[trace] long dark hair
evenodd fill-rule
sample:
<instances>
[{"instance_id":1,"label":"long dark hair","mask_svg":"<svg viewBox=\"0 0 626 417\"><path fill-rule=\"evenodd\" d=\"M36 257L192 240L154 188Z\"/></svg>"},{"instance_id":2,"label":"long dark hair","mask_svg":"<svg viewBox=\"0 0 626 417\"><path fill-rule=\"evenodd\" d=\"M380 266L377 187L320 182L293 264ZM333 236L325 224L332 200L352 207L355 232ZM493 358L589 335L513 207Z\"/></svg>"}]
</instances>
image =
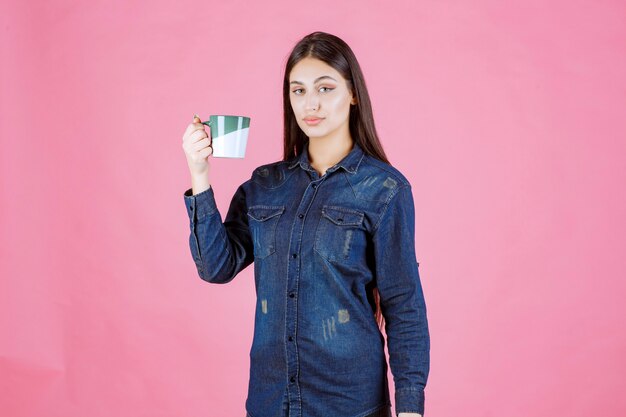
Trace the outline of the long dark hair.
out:
<instances>
[{"instance_id":1,"label":"long dark hair","mask_svg":"<svg viewBox=\"0 0 626 417\"><path fill-rule=\"evenodd\" d=\"M369 96L363 74L359 64L352 50L343 40L336 36L325 32L316 31L305 36L295 45L287 60L284 74L283 91L284 137L284 153L283 160L288 161L299 155L306 141L307 137L297 124L290 102L290 93L289 78L292 68L301 60L308 57L319 59L337 70L343 77L356 98L356 105L350 106L349 123L349 129L352 139L361 146L365 154L389 164L389 162L380 143L376 130ZM384 318L381 311L378 289L374 286L372 293L376 305L375 318L381 330L384 325Z\"/></svg>"}]
</instances>

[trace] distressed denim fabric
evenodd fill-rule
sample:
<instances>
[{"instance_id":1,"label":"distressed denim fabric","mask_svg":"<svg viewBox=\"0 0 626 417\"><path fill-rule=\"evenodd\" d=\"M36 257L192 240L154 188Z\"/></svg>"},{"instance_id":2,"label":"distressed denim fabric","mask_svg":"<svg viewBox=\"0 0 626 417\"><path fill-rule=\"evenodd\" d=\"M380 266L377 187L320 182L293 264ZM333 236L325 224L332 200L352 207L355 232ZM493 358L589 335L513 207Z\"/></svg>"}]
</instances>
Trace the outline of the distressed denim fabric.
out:
<instances>
[{"instance_id":1,"label":"distressed denim fabric","mask_svg":"<svg viewBox=\"0 0 626 417\"><path fill-rule=\"evenodd\" d=\"M226 284L253 262L257 298L253 340L250 352L250 370L246 412L251 417L282 417L285 398L289 417L368 417L388 413L390 402L384 341L374 317L375 303L370 290L377 285L380 294L389 354L389 365L394 379L396 412L415 412L424 414L424 391L429 371L430 338L425 304L415 252L415 218L412 188L405 176L394 167L367 155L356 142L348 155L321 176L308 162L308 141L300 154L290 161L280 161L260 166L254 170L250 178L237 188L223 222L214 200L214 186L193 196L190 188L183 193L190 222L189 246L200 278L211 283Z\"/></svg>"}]
</instances>

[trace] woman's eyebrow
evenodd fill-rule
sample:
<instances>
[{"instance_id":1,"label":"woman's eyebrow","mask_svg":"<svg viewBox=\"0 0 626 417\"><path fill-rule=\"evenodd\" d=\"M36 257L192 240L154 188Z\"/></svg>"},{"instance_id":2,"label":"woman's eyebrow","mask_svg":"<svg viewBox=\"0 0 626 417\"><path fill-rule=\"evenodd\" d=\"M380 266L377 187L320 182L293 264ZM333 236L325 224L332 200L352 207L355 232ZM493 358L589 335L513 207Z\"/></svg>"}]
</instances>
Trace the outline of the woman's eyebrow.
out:
<instances>
[{"instance_id":1,"label":"woman's eyebrow","mask_svg":"<svg viewBox=\"0 0 626 417\"><path fill-rule=\"evenodd\" d=\"M336 81L335 79L327 75L325 75L319 77L314 80L314 84L323 79L327 79L326 78ZM290 84L297 84L304 85L304 83L300 81L291 81Z\"/></svg>"}]
</instances>

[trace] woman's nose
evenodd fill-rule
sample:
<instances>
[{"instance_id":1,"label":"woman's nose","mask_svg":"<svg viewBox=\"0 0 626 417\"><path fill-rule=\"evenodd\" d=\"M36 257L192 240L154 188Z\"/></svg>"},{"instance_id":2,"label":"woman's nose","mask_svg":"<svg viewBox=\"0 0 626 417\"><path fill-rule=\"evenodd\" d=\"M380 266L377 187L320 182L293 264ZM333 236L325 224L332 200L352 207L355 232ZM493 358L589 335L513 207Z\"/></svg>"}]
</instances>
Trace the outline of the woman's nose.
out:
<instances>
[{"instance_id":1,"label":"woman's nose","mask_svg":"<svg viewBox=\"0 0 626 417\"><path fill-rule=\"evenodd\" d=\"M319 105L319 100L315 97L310 97L307 99L306 106L306 110L309 111L314 111L318 109Z\"/></svg>"}]
</instances>

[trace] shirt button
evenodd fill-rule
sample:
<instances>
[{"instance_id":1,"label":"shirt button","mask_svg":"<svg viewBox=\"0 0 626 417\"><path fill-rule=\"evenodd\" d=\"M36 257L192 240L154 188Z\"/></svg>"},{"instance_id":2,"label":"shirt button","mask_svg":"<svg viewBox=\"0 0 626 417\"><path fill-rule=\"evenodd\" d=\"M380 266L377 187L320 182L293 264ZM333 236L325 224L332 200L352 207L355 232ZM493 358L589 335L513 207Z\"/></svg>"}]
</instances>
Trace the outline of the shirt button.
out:
<instances>
[{"instance_id":1,"label":"shirt button","mask_svg":"<svg viewBox=\"0 0 626 417\"><path fill-rule=\"evenodd\" d=\"M192 206L190 206L190 210L194 210L194 207Z\"/></svg>"},{"instance_id":2,"label":"shirt button","mask_svg":"<svg viewBox=\"0 0 626 417\"><path fill-rule=\"evenodd\" d=\"M291 298L294 298L295 296L295 295L293 292L289 294L290 299Z\"/></svg>"},{"instance_id":3,"label":"shirt button","mask_svg":"<svg viewBox=\"0 0 626 417\"><path fill-rule=\"evenodd\" d=\"M295 254L294 252L292 255L293 258L296 258L297 256L296 252Z\"/></svg>"},{"instance_id":4,"label":"shirt button","mask_svg":"<svg viewBox=\"0 0 626 417\"><path fill-rule=\"evenodd\" d=\"M290 380L291 382L295 382L295 378L293 377L291 377Z\"/></svg>"},{"instance_id":5,"label":"shirt button","mask_svg":"<svg viewBox=\"0 0 626 417\"><path fill-rule=\"evenodd\" d=\"M317 185L318 184L312 184L312 188L314 188L315 189Z\"/></svg>"},{"instance_id":6,"label":"shirt button","mask_svg":"<svg viewBox=\"0 0 626 417\"><path fill-rule=\"evenodd\" d=\"M305 216L303 214L299 214L299 218L303 218Z\"/></svg>"},{"instance_id":7,"label":"shirt button","mask_svg":"<svg viewBox=\"0 0 626 417\"><path fill-rule=\"evenodd\" d=\"M293 341L293 337L291 336L289 336L288 340L291 341Z\"/></svg>"}]
</instances>

